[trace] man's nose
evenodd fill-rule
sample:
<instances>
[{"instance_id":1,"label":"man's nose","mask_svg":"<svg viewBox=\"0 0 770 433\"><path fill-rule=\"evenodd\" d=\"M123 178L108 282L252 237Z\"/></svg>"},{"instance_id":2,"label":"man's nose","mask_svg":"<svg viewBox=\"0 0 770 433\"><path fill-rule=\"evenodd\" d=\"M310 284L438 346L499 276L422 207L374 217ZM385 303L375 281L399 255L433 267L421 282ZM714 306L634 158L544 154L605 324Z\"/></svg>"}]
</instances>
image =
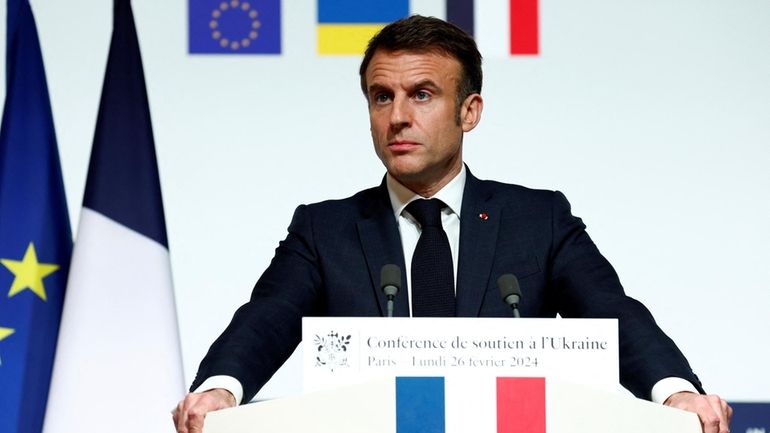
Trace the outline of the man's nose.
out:
<instances>
[{"instance_id":1,"label":"man's nose","mask_svg":"<svg viewBox=\"0 0 770 433\"><path fill-rule=\"evenodd\" d=\"M395 97L393 101L390 116L390 122L391 128L398 129L408 126L411 122L412 110L408 98Z\"/></svg>"}]
</instances>

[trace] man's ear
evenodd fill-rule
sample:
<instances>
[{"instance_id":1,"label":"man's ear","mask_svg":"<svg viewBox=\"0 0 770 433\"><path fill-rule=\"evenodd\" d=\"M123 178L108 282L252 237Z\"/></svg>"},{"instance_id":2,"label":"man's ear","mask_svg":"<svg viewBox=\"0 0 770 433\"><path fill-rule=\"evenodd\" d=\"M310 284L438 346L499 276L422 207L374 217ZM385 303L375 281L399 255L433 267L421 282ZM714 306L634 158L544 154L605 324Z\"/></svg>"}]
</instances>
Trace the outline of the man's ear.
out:
<instances>
[{"instance_id":1,"label":"man's ear","mask_svg":"<svg viewBox=\"0 0 770 433\"><path fill-rule=\"evenodd\" d=\"M460 111L460 125L462 128L463 132L468 132L475 128L480 121L483 108L483 100L480 94L474 93L466 97L462 104Z\"/></svg>"}]
</instances>

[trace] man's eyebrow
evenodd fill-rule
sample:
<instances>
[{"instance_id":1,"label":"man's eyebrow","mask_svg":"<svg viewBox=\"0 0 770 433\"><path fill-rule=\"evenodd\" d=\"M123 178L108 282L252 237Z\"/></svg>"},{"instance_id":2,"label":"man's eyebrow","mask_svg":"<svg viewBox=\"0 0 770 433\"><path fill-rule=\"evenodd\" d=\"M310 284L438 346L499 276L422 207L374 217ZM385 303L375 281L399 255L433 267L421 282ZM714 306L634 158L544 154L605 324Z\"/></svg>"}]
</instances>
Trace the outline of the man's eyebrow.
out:
<instances>
[{"instance_id":1,"label":"man's eyebrow","mask_svg":"<svg viewBox=\"0 0 770 433\"><path fill-rule=\"evenodd\" d=\"M422 89L429 89L432 91L437 92L440 88L436 83L436 82L430 79L424 79L413 83L409 88L411 92L416 91ZM383 84L375 82L369 85L367 89L367 94L371 94L384 91L388 92L392 91L391 88Z\"/></svg>"},{"instance_id":2,"label":"man's eyebrow","mask_svg":"<svg viewBox=\"0 0 770 433\"><path fill-rule=\"evenodd\" d=\"M429 79L425 79L415 83L411 86L409 86L413 89L419 89L423 88L438 89L439 87L433 80Z\"/></svg>"},{"instance_id":3,"label":"man's eyebrow","mask_svg":"<svg viewBox=\"0 0 770 433\"><path fill-rule=\"evenodd\" d=\"M379 83L373 83L367 87L367 93L372 93L380 91L385 91L389 90L389 88Z\"/></svg>"}]
</instances>

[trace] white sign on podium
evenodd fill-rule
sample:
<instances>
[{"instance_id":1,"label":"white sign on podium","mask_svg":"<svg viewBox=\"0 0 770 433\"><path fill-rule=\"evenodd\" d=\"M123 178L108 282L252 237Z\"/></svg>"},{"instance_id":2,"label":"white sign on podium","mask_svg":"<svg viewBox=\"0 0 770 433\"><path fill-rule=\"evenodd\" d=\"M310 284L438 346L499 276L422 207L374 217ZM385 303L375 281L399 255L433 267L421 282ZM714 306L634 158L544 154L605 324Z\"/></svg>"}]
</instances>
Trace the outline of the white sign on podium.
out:
<instances>
[{"instance_id":1,"label":"white sign on podium","mask_svg":"<svg viewBox=\"0 0 770 433\"><path fill-rule=\"evenodd\" d=\"M617 319L520 319L498 318L303 318L303 379L305 392L353 384L384 377L402 376L489 377L552 377L611 391L619 389Z\"/></svg>"}]
</instances>

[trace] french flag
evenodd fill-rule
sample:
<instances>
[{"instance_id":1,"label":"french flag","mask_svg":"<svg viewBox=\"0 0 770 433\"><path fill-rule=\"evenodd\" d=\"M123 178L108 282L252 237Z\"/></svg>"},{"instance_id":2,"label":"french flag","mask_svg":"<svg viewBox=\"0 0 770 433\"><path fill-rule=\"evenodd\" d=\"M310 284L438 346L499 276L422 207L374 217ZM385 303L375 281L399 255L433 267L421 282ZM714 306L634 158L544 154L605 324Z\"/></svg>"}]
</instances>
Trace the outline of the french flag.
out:
<instances>
[{"instance_id":1,"label":"french flag","mask_svg":"<svg viewBox=\"0 0 770 433\"><path fill-rule=\"evenodd\" d=\"M130 0L114 0L114 27L98 116L79 227L73 253L43 433L174 432L168 407L185 394L167 236L149 107L140 53Z\"/></svg>"},{"instance_id":2,"label":"french flag","mask_svg":"<svg viewBox=\"0 0 770 433\"><path fill-rule=\"evenodd\" d=\"M538 55L540 50L539 0L410 0L410 13L440 18L455 24L474 37L483 56L489 58L507 57L517 55Z\"/></svg>"},{"instance_id":3,"label":"french flag","mask_svg":"<svg viewBox=\"0 0 770 433\"><path fill-rule=\"evenodd\" d=\"M546 433L545 393L545 379L541 377L500 377L487 379L452 377L397 377L396 382L396 433L439 433L472 432L523 433ZM471 396L461 393L446 392L447 388L474 390L475 395ZM470 412L475 416L467 416Z\"/></svg>"}]
</instances>

